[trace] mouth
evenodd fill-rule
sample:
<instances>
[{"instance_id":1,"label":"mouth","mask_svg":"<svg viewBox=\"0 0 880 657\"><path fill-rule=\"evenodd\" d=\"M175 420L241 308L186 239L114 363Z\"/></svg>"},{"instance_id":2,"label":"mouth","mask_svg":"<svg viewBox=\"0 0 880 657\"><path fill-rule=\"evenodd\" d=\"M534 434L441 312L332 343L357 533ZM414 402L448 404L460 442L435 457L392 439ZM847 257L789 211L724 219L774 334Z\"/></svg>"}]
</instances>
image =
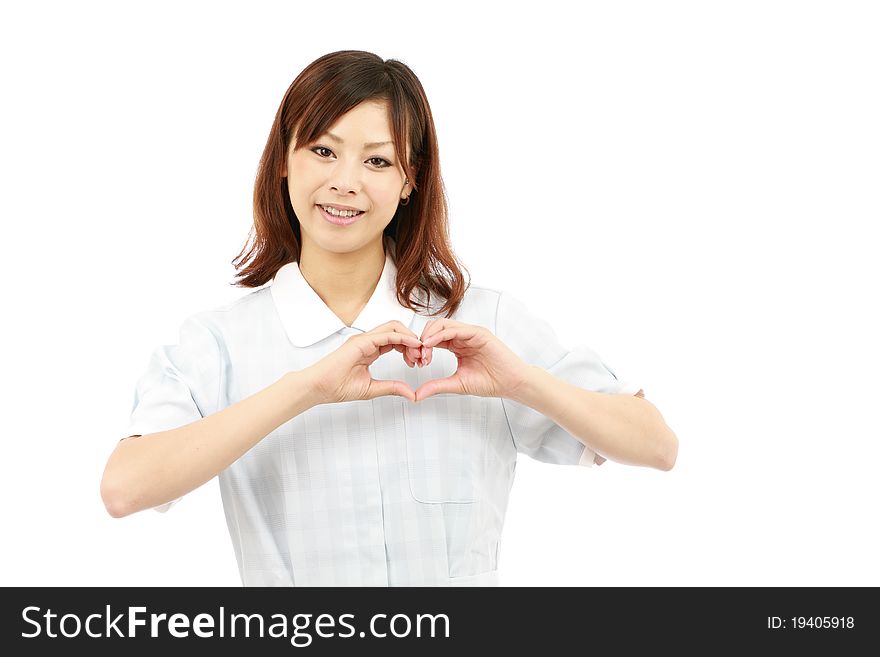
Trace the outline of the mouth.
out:
<instances>
[{"instance_id":1,"label":"mouth","mask_svg":"<svg viewBox=\"0 0 880 657\"><path fill-rule=\"evenodd\" d=\"M334 208L328 206L316 205L323 217L329 222L335 225L349 225L355 222L365 214L365 211L344 211L340 212Z\"/></svg>"}]
</instances>

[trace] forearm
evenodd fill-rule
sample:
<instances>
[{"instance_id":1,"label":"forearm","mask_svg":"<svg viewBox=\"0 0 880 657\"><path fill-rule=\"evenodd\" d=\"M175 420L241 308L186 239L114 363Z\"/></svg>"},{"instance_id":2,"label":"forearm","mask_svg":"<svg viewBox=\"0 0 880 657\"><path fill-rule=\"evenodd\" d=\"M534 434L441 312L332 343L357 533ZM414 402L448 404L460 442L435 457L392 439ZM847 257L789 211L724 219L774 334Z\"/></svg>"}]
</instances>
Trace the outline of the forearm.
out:
<instances>
[{"instance_id":1,"label":"forearm","mask_svg":"<svg viewBox=\"0 0 880 657\"><path fill-rule=\"evenodd\" d=\"M513 400L530 407L549 418L594 451L609 459L625 464L645 466L663 470L671 470L677 457L678 439L663 419L658 409L645 399L630 395L598 393L577 387L554 376L540 367L531 366L528 378L514 395Z\"/></svg>"},{"instance_id":2,"label":"forearm","mask_svg":"<svg viewBox=\"0 0 880 657\"><path fill-rule=\"evenodd\" d=\"M280 425L319 403L313 396L308 371L291 372L262 390L222 410L190 424L170 430L123 440L117 445L106 466L101 485L101 494L109 513L117 518L157 506L178 498L204 484L229 466Z\"/></svg>"}]
</instances>

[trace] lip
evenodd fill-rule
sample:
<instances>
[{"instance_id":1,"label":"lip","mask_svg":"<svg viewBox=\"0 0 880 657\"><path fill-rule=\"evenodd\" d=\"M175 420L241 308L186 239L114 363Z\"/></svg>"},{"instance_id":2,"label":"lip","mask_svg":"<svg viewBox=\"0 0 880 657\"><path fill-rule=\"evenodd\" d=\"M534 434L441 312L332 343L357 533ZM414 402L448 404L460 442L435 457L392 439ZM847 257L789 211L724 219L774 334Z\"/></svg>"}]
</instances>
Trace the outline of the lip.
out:
<instances>
[{"instance_id":1,"label":"lip","mask_svg":"<svg viewBox=\"0 0 880 657\"><path fill-rule=\"evenodd\" d=\"M348 226L360 220L367 213L365 212L353 217L336 217L326 212L320 205L316 205L317 208L326 221L335 225L342 226Z\"/></svg>"},{"instance_id":2,"label":"lip","mask_svg":"<svg viewBox=\"0 0 880 657\"><path fill-rule=\"evenodd\" d=\"M338 210L346 210L361 211L361 208L360 208L332 203L320 203L316 205L322 206L326 206L331 207Z\"/></svg>"}]
</instances>

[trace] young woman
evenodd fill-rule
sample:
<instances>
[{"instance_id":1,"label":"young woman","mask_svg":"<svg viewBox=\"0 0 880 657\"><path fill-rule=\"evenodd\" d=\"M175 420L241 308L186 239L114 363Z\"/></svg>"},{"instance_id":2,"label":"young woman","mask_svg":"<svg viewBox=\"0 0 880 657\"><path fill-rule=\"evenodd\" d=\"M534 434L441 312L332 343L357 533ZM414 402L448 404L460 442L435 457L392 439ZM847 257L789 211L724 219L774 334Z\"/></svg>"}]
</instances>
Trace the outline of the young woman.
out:
<instances>
[{"instance_id":1,"label":"young woman","mask_svg":"<svg viewBox=\"0 0 880 657\"><path fill-rule=\"evenodd\" d=\"M116 518L149 508L165 511L187 493L217 476L243 585L496 585L501 532L518 452L547 463L591 465L606 459L669 470L677 457L677 438L636 385L621 382L594 351L560 345L552 328L506 291L467 285L449 243L446 206L433 119L421 83L405 64L360 51L339 51L320 57L299 75L286 92L271 129L255 183L253 243L234 260L242 287L257 288L232 304L188 317L182 324L179 345L158 347L138 383L130 423L107 463L100 490L109 513Z\"/></svg>"}]
</instances>

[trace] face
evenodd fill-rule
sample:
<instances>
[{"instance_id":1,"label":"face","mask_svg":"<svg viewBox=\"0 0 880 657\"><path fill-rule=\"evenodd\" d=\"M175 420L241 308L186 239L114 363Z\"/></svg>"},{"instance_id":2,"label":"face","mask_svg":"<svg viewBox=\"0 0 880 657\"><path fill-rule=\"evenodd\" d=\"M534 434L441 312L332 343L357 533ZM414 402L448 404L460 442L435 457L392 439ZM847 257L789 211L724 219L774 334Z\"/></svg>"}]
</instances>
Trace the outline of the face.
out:
<instances>
[{"instance_id":1,"label":"face","mask_svg":"<svg viewBox=\"0 0 880 657\"><path fill-rule=\"evenodd\" d=\"M342 254L355 251L382 238L383 231L393 217L400 201L410 194L411 184L404 185L404 172L395 155L387 103L367 100L343 115L322 135L313 142L293 150L293 139L282 175L287 176L291 205L299 219L304 249L314 247ZM335 216L326 210L327 205L339 209L352 208L362 212L355 217Z\"/></svg>"}]
</instances>

